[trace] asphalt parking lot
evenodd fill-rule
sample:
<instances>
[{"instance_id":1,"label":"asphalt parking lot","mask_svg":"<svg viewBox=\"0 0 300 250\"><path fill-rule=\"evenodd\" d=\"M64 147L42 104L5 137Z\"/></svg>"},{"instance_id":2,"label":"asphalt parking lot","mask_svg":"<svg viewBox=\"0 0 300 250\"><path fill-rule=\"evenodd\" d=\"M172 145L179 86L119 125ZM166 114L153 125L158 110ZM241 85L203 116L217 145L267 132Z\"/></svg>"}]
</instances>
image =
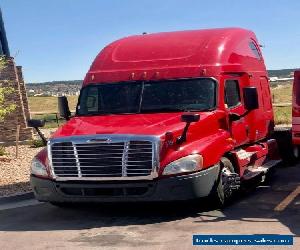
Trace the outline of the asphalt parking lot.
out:
<instances>
[{"instance_id":1,"label":"asphalt parking lot","mask_svg":"<svg viewBox=\"0 0 300 250\"><path fill-rule=\"evenodd\" d=\"M300 185L300 163L296 166L278 169L271 180L249 193L244 193L235 201L223 210L210 210L206 204L179 203L159 204L135 204L127 205L121 204L101 206L96 204L67 209L57 208L51 205L30 200L0 205L0 249L46 249L50 248L65 249L91 249L95 248L108 249L193 249L197 248L208 249L220 249L220 246L210 247L192 246L192 234L291 234L295 235L293 249L300 249L300 194L296 193L297 189ZM268 247L248 247L228 246L221 249L286 249L287 247L272 246Z\"/></svg>"}]
</instances>

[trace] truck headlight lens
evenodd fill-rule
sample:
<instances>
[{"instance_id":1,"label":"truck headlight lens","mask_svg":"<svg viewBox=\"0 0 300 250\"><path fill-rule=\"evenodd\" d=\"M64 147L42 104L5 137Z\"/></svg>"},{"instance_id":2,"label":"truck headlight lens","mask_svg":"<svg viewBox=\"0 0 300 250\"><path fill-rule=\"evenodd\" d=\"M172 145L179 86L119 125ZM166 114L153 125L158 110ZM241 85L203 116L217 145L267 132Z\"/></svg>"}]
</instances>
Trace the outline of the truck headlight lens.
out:
<instances>
[{"instance_id":1,"label":"truck headlight lens","mask_svg":"<svg viewBox=\"0 0 300 250\"><path fill-rule=\"evenodd\" d=\"M198 170L201 170L203 165L203 158L201 155L197 154L193 154L179 159L175 161L170 163L164 168L163 175L171 175L180 173L191 172Z\"/></svg>"},{"instance_id":2,"label":"truck headlight lens","mask_svg":"<svg viewBox=\"0 0 300 250\"><path fill-rule=\"evenodd\" d=\"M43 176L47 177L48 175L46 167L36 158L35 157L32 161L31 166L31 174L39 176Z\"/></svg>"}]
</instances>

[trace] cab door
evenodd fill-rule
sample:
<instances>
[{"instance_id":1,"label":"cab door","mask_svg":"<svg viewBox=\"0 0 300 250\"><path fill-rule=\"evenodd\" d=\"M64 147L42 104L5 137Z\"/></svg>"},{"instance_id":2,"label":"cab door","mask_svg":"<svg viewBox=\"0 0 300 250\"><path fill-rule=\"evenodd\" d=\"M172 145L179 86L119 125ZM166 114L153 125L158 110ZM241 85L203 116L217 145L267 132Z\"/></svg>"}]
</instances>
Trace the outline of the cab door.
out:
<instances>
[{"instance_id":1,"label":"cab door","mask_svg":"<svg viewBox=\"0 0 300 250\"><path fill-rule=\"evenodd\" d=\"M249 142L249 128L245 119L244 115L246 111L242 103L241 78L224 78L224 86L225 94L224 92L225 101L224 99L226 111L228 115L229 123L229 128L231 135L235 142L235 146L239 146Z\"/></svg>"}]
</instances>

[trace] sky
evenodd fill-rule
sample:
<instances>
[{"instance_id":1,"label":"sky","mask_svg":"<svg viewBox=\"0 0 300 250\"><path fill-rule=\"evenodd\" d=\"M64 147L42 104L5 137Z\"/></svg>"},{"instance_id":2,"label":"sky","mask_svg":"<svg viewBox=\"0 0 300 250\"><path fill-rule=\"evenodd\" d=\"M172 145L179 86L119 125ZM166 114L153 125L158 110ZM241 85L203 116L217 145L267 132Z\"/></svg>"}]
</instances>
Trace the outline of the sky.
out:
<instances>
[{"instance_id":1,"label":"sky","mask_svg":"<svg viewBox=\"0 0 300 250\"><path fill-rule=\"evenodd\" d=\"M15 57L17 65L22 65L26 82L42 82L46 81L83 79L94 58L105 45L119 38L130 35L156 32L223 27L239 27L250 29L256 33L260 44L264 45L263 52L267 69L300 68L300 35L299 20L300 0L285 0L254 0L250 1L236 0L221 1L183 0L179 1L173 0L78 0L0 0L0 5L2 9L11 55Z\"/></svg>"}]
</instances>

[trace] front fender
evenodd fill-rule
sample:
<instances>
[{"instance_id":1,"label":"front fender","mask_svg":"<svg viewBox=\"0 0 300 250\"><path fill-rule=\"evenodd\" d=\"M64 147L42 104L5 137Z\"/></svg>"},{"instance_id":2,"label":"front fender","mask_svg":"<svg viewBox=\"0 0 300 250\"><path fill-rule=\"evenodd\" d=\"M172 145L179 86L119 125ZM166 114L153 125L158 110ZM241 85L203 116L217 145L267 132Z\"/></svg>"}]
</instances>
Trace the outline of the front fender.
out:
<instances>
[{"instance_id":1,"label":"front fender","mask_svg":"<svg viewBox=\"0 0 300 250\"><path fill-rule=\"evenodd\" d=\"M205 169L213 165L217 164L222 156L233 149L233 141L228 132L224 130L220 130L216 133L208 136L191 142L188 140L183 144L176 148L170 148L163 159L162 158L161 163L160 174L161 174L165 166L171 162L188 155L193 154L201 154L203 157L203 168Z\"/></svg>"}]
</instances>

